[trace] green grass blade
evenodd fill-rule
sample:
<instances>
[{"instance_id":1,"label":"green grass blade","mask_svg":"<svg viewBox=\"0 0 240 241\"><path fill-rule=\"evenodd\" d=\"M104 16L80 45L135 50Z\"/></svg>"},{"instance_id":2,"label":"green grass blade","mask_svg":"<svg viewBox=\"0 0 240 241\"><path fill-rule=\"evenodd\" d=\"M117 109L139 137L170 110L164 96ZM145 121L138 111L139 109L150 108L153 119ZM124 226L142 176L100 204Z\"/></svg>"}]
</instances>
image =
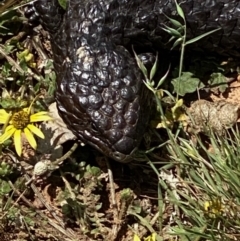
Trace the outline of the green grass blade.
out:
<instances>
[{"instance_id":1,"label":"green grass blade","mask_svg":"<svg viewBox=\"0 0 240 241\"><path fill-rule=\"evenodd\" d=\"M185 46L196 42L205 37L214 33L215 32L220 30L222 28L218 28L218 29L213 30L203 34L192 39L185 42Z\"/></svg>"}]
</instances>

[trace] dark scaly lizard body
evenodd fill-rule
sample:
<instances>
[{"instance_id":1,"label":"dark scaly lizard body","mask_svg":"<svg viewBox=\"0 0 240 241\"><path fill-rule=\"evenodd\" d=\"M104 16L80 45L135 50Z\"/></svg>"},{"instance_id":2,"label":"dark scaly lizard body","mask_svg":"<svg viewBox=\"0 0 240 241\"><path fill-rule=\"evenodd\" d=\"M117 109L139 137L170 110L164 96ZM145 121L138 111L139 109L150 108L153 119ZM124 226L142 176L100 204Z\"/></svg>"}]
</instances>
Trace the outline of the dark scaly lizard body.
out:
<instances>
[{"instance_id":1,"label":"dark scaly lizard body","mask_svg":"<svg viewBox=\"0 0 240 241\"><path fill-rule=\"evenodd\" d=\"M176 18L175 1L145 0L70 0L66 11L62 10L56 0L40 0L34 3L35 11L39 14L40 20L45 29L50 32L55 67L57 75L57 84L56 99L60 115L69 127L83 142L88 143L115 160L123 162L129 161L139 145L149 120L151 105L150 93L142 82L143 77L132 56L125 47L133 45L139 48L146 45L154 48L154 44L167 42L169 37L161 28L165 24L170 25L164 14ZM240 23L238 19L240 15L240 3L236 1L225 0L221 1L185 0L182 5L187 17L188 29L188 38L193 37L214 29L221 27L221 30L202 40L195 45L218 53L239 56L240 52L239 42L240 38Z\"/></svg>"}]
</instances>

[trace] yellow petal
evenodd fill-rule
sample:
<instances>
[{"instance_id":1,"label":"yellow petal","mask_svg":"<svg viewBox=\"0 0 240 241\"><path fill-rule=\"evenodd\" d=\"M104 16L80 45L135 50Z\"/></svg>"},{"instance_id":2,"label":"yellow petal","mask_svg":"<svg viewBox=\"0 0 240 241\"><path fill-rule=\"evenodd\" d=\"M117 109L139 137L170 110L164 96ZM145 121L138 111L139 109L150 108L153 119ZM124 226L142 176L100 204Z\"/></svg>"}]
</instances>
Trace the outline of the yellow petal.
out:
<instances>
[{"instance_id":1,"label":"yellow petal","mask_svg":"<svg viewBox=\"0 0 240 241\"><path fill-rule=\"evenodd\" d=\"M29 129L28 128L24 128L24 132L29 143L32 147L32 148L36 149L37 145L36 141L33 135Z\"/></svg>"},{"instance_id":2,"label":"yellow petal","mask_svg":"<svg viewBox=\"0 0 240 241\"><path fill-rule=\"evenodd\" d=\"M139 237L137 236L139 235L134 234L134 236L133 241L141 241Z\"/></svg>"},{"instance_id":3,"label":"yellow petal","mask_svg":"<svg viewBox=\"0 0 240 241\"><path fill-rule=\"evenodd\" d=\"M156 241L156 233L153 233L153 234L149 236L145 239L143 240L146 241Z\"/></svg>"},{"instance_id":4,"label":"yellow petal","mask_svg":"<svg viewBox=\"0 0 240 241\"><path fill-rule=\"evenodd\" d=\"M45 138L45 137L41 130L35 126L31 124L28 124L27 127L30 131L39 137L43 139Z\"/></svg>"},{"instance_id":5,"label":"yellow petal","mask_svg":"<svg viewBox=\"0 0 240 241\"><path fill-rule=\"evenodd\" d=\"M22 150L21 134L22 131L20 130L16 130L14 133L14 141L15 149L18 155L21 156Z\"/></svg>"},{"instance_id":6,"label":"yellow petal","mask_svg":"<svg viewBox=\"0 0 240 241\"><path fill-rule=\"evenodd\" d=\"M4 124L8 121L10 114L5 111L4 109L0 109L0 124Z\"/></svg>"},{"instance_id":7,"label":"yellow petal","mask_svg":"<svg viewBox=\"0 0 240 241\"><path fill-rule=\"evenodd\" d=\"M30 122L33 122L46 121L54 119L48 115L48 112L44 111L40 112L34 114L30 116Z\"/></svg>"},{"instance_id":8,"label":"yellow petal","mask_svg":"<svg viewBox=\"0 0 240 241\"><path fill-rule=\"evenodd\" d=\"M0 143L3 143L11 137L16 130L16 129L13 125L9 125L9 127L8 125L5 131L0 137Z\"/></svg>"}]
</instances>

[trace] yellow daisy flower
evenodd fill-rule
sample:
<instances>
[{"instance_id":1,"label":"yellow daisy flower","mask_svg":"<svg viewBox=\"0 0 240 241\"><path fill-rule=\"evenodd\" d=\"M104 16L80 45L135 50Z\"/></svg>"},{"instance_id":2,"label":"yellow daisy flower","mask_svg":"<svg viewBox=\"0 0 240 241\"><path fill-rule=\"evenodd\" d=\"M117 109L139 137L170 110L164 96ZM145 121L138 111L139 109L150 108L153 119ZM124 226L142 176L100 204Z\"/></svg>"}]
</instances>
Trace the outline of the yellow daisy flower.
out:
<instances>
[{"instance_id":1,"label":"yellow daisy flower","mask_svg":"<svg viewBox=\"0 0 240 241\"><path fill-rule=\"evenodd\" d=\"M156 241L156 233L153 233L153 234L144 239L144 241ZM138 235L136 234L134 234L134 236L133 241L141 241Z\"/></svg>"},{"instance_id":2,"label":"yellow daisy flower","mask_svg":"<svg viewBox=\"0 0 240 241\"><path fill-rule=\"evenodd\" d=\"M30 113L32 104L29 108L25 108L21 110L14 112L7 112L3 109L0 109L0 124L5 124L5 126L7 122L7 126L3 133L0 137L0 144L4 143L7 140L13 136L14 143L16 151L19 156L21 156L22 151L22 147L21 134L24 133L29 144L35 149L36 149L37 145L36 141L33 135L34 134L43 139L45 138L44 135L40 129L33 125L33 123L38 122L52 120L52 119L48 114L48 112L44 111L36 113L31 115Z\"/></svg>"},{"instance_id":3,"label":"yellow daisy flower","mask_svg":"<svg viewBox=\"0 0 240 241\"><path fill-rule=\"evenodd\" d=\"M206 211L211 218L215 218L223 213L224 209L224 206L220 198L215 198L217 199L214 199L210 201L205 201L204 206L205 211Z\"/></svg>"}]
</instances>

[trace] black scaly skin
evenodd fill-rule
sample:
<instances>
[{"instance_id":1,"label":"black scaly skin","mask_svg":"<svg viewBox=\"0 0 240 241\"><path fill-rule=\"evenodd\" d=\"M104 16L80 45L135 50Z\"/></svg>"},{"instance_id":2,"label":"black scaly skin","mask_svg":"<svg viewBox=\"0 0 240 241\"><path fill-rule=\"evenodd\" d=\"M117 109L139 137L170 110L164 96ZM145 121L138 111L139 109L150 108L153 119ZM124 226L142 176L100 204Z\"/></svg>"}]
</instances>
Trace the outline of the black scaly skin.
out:
<instances>
[{"instance_id":1,"label":"black scaly skin","mask_svg":"<svg viewBox=\"0 0 240 241\"><path fill-rule=\"evenodd\" d=\"M165 24L169 25L169 21L164 14L176 18L175 1L147 0L70 0L66 12L62 11L58 5L57 0L40 0L34 3L34 7L44 28L50 32L56 72L57 76L57 84L56 99L60 115L69 127L83 142L88 143L115 160L122 162L128 162L136 150L148 124L151 107L150 93L142 83L143 77L135 62L134 58L126 48L132 45L139 49L146 46L153 48L159 44L166 43L169 37L161 28ZM199 0L186 0L182 5L187 18L188 28L188 37L191 38L221 26L221 30L198 42L195 46L222 54L240 56L239 42L240 38L240 3L236 1L225 0L221 1Z\"/></svg>"}]
</instances>

